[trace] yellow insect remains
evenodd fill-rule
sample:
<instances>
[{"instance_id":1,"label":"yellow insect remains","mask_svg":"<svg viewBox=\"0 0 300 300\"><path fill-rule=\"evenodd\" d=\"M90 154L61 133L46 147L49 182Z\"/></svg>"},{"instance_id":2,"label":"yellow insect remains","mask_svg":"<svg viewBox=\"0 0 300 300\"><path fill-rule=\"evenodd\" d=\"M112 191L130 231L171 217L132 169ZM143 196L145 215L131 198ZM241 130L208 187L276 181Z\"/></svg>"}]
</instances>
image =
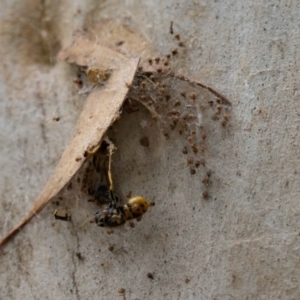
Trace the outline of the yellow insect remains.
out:
<instances>
[{"instance_id":1,"label":"yellow insect remains","mask_svg":"<svg viewBox=\"0 0 300 300\"><path fill-rule=\"evenodd\" d=\"M109 187L105 185L101 185L101 194L102 198L106 198L101 203L109 203L108 207L102 210L96 212L92 221L97 225L103 227L114 227L119 226L125 224L126 221L134 219L140 221L144 213L148 210L149 206L153 206L154 204L148 202L145 198L141 196L137 196L129 199L127 203L123 205L118 205L118 198L115 194L113 190L113 184L111 170L111 157L115 148L111 141L105 140L108 144L107 148L109 157L108 164L107 176L109 183Z\"/></svg>"}]
</instances>

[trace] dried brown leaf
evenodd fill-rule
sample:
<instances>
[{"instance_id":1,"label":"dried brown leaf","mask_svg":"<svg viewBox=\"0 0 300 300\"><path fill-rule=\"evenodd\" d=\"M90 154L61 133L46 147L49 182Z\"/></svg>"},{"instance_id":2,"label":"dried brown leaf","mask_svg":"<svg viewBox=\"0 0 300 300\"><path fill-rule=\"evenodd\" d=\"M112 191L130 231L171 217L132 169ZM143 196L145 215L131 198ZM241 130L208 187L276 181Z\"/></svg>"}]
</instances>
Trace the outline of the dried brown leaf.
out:
<instances>
[{"instance_id":1,"label":"dried brown leaf","mask_svg":"<svg viewBox=\"0 0 300 300\"><path fill-rule=\"evenodd\" d=\"M59 54L59 59L63 59L68 62L83 66L90 66L97 67L104 70L114 68L111 76L105 85L95 87L88 97L78 122L75 134L66 148L54 172L48 181L45 187L30 210L20 223L13 228L0 242L0 246L4 245L7 241L15 235L32 217L43 209L47 203L61 191L70 181L83 165L86 159L85 155L86 151L91 150L100 143L106 131L118 116L128 91L128 85L132 82L139 62L138 58L128 58L117 52L97 44L86 39L82 36L78 36L73 45Z\"/></svg>"}]
</instances>

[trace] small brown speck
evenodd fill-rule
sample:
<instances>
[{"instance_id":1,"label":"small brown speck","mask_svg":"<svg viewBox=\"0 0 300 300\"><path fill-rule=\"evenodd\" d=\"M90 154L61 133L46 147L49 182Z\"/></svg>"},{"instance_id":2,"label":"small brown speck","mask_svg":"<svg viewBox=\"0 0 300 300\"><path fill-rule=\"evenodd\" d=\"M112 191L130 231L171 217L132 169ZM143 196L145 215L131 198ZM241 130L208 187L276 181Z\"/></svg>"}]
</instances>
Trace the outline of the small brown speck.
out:
<instances>
[{"instance_id":1,"label":"small brown speck","mask_svg":"<svg viewBox=\"0 0 300 300\"><path fill-rule=\"evenodd\" d=\"M149 139L146 137L142 137L140 140L140 144L145 147L149 147Z\"/></svg>"},{"instance_id":2,"label":"small brown speck","mask_svg":"<svg viewBox=\"0 0 300 300\"><path fill-rule=\"evenodd\" d=\"M188 152L187 147L184 147L182 151L183 154L187 154Z\"/></svg>"},{"instance_id":3,"label":"small brown speck","mask_svg":"<svg viewBox=\"0 0 300 300\"><path fill-rule=\"evenodd\" d=\"M155 58L156 65L157 64L159 64L160 60L160 58L159 57Z\"/></svg>"},{"instance_id":4,"label":"small brown speck","mask_svg":"<svg viewBox=\"0 0 300 300\"><path fill-rule=\"evenodd\" d=\"M196 160L195 162L195 166L197 169L200 165L201 164L199 160Z\"/></svg>"},{"instance_id":5,"label":"small brown speck","mask_svg":"<svg viewBox=\"0 0 300 300\"><path fill-rule=\"evenodd\" d=\"M194 159L190 157L190 158L187 159L187 164L193 164L194 160Z\"/></svg>"},{"instance_id":6,"label":"small brown speck","mask_svg":"<svg viewBox=\"0 0 300 300\"><path fill-rule=\"evenodd\" d=\"M111 245L110 245L108 249L109 251L113 252L115 248L115 244Z\"/></svg>"},{"instance_id":7,"label":"small brown speck","mask_svg":"<svg viewBox=\"0 0 300 300\"><path fill-rule=\"evenodd\" d=\"M77 88L81 88L83 84L83 81L79 78L74 79L73 82L79 87Z\"/></svg>"},{"instance_id":8,"label":"small brown speck","mask_svg":"<svg viewBox=\"0 0 300 300\"><path fill-rule=\"evenodd\" d=\"M182 91L180 93L182 97L186 98L186 92Z\"/></svg>"},{"instance_id":9,"label":"small brown speck","mask_svg":"<svg viewBox=\"0 0 300 300\"><path fill-rule=\"evenodd\" d=\"M150 234L145 234L144 236L145 240L149 240L151 236Z\"/></svg>"},{"instance_id":10,"label":"small brown speck","mask_svg":"<svg viewBox=\"0 0 300 300\"><path fill-rule=\"evenodd\" d=\"M107 234L109 234L109 235L113 233L113 230L107 230Z\"/></svg>"},{"instance_id":11,"label":"small brown speck","mask_svg":"<svg viewBox=\"0 0 300 300\"><path fill-rule=\"evenodd\" d=\"M196 155L198 153L198 149L195 143L194 145L193 143L192 148L193 151Z\"/></svg>"},{"instance_id":12,"label":"small brown speck","mask_svg":"<svg viewBox=\"0 0 300 300\"><path fill-rule=\"evenodd\" d=\"M148 278L152 280L154 279L154 274L149 272L147 275Z\"/></svg>"},{"instance_id":13,"label":"small brown speck","mask_svg":"<svg viewBox=\"0 0 300 300\"><path fill-rule=\"evenodd\" d=\"M285 188L288 188L289 186L289 181L286 181L285 186ZM241 174L238 175L241 176Z\"/></svg>"},{"instance_id":14,"label":"small brown speck","mask_svg":"<svg viewBox=\"0 0 300 300\"><path fill-rule=\"evenodd\" d=\"M170 28L169 31L171 35L172 33L172 36L174 32L173 29L173 21L171 21L170 24Z\"/></svg>"},{"instance_id":15,"label":"small brown speck","mask_svg":"<svg viewBox=\"0 0 300 300\"><path fill-rule=\"evenodd\" d=\"M204 191L202 195L204 199L208 199L209 195L207 191Z\"/></svg>"},{"instance_id":16,"label":"small brown speck","mask_svg":"<svg viewBox=\"0 0 300 300\"><path fill-rule=\"evenodd\" d=\"M223 115L224 120L228 122L229 120L230 122L230 115L226 114Z\"/></svg>"},{"instance_id":17,"label":"small brown speck","mask_svg":"<svg viewBox=\"0 0 300 300\"><path fill-rule=\"evenodd\" d=\"M133 228L135 227L135 223L131 221L130 220L129 225L132 229Z\"/></svg>"},{"instance_id":18,"label":"small brown speck","mask_svg":"<svg viewBox=\"0 0 300 300\"><path fill-rule=\"evenodd\" d=\"M167 102L171 99L171 96L170 95L166 95L165 97Z\"/></svg>"},{"instance_id":19,"label":"small brown speck","mask_svg":"<svg viewBox=\"0 0 300 300\"><path fill-rule=\"evenodd\" d=\"M209 178L210 177L205 177L202 181L202 183L206 186L208 186L210 181Z\"/></svg>"},{"instance_id":20,"label":"small brown speck","mask_svg":"<svg viewBox=\"0 0 300 300\"><path fill-rule=\"evenodd\" d=\"M194 139L190 134L189 137L188 135L186 139L189 143L190 145L194 140Z\"/></svg>"},{"instance_id":21,"label":"small brown speck","mask_svg":"<svg viewBox=\"0 0 300 300\"><path fill-rule=\"evenodd\" d=\"M177 115L173 115L171 118L172 121L175 126L179 120L179 117Z\"/></svg>"},{"instance_id":22,"label":"small brown speck","mask_svg":"<svg viewBox=\"0 0 300 300\"><path fill-rule=\"evenodd\" d=\"M152 59L148 59L148 62L151 66L153 62L153 60Z\"/></svg>"},{"instance_id":23,"label":"small brown speck","mask_svg":"<svg viewBox=\"0 0 300 300\"><path fill-rule=\"evenodd\" d=\"M84 258L80 252L77 252L76 255L79 260L84 260Z\"/></svg>"},{"instance_id":24,"label":"small brown speck","mask_svg":"<svg viewBox=\"0 0 300 300\"><path fill-rule=\"evenodd\" d=\"M55 117L54 116L53 121L59 122L57 121L60 121L60 117Z\"/></svg>"},{"instance_id":25,"label":"small brown speck","mask_svg":"<svg viewBox=\"0 0 300 300\"><path fill-rule=\"evenodd\" d=\"M204 158L203 157L200 161L200 164L204 166L205 168L206 162Z\"/></svg>"},{"instance_id":26,"label":"small brown speck","mask_svg":"<svg viewBox=\"0 0 300 300\"><path fill-rule=\"evenodd\" d=\"M191 175L194 175L196 172L196 170L192 167L190 167L190 171Z\"/></svg>"},{"instance_id":27,"label":"small brown speck","mask_svg":"<svg viewBox=\"0 0 300 300\"><path fill-rule=\"evenodd\" d=\"M173 56L177 55L178 54L178 50L177 49L173 49L175 50L171 50L173 51L171 52Z\"/></svg>"},{"instance_id":28,"label":"small brown speck","mask_svg":"<svg viewBox=\"0 0 300 300\"><path fill-rule=\"evenodd\" d=\"M212 120L215 121L219 120L219 117L216 113L214 116L213 114ZM223 122L225 122L224 120ZM227 122L226 121L226 123L227 123Z\"/></svg>"},{"instance_id":29,"label":"small brown speck","mask_svg":"<svg viewBox=\"0 0 300 300\"><path fill-rule=\"evenodd\" d=\"M165 138L168 140L170 137L168 133L164 133Z\"/></svg>"},{"instance_id":30,"label":"small brown speck","mask_svg":"<svg viewBox=\"0 0 300 300\"><path fill-rule=\"evenodd\" d=\"M80 157L78 157L74 160L77 162L81 161L83 159Z\"/></svg>"},{"instance_id":31,"label":"small brown speck","mask_svg":"<svg viewBox=\"0 0 300 300\"><path fill-rule=\"evenodd\" d=\"M188 278L187 279L186 277L185 282L187 285L190 281L190 279Z\"/></svg>"},{"instance_id":32,"label":"small brown speck","mask_svg":"<svg viewBox=\"0 0 300 300\"><path fill-rule=\"evenodd\" d=\"M191 92L193 93L190 93L189 97L193 100L196 100L197 96L195 92Z\"/></svg>"},{"instance_id":33,"label":"small brown speck","mask_svg":"<svg viewBox=\"0 0 300 300\"><path fill-rule=\"evenodd\" d=\"M168 112L169 115L178 116L180 115L180 112L174 109Z\"/></svg>"},{"instance_id":34,"label":"small brown speck","mask_svg":"<svg viewBox=\"0 0 300 300\"><path fill-rule=\"evenodd\" d=\"M175 37L179 42L180 39L180 35L178 34L176 34Z\"/></svg>"},{"instance_id":35,"label":"small brown speck","mask_svg":"<svg viewBox=\"0 0 300 300\"><path fill-rule=\"evenodd\" d=\"M180 47L185 47L184 43L183 42L179 42L178 45Z\"/></svg>"},{"instance_id":36,"label":"small brown speck","mask_svg":"<svg viewBox=\"0 0 300 300\"><path fill-rule=\"evenodd\" d=\"M124 295L126 293L126 289L122 288L120 289L119 289L118 293Z\"/></svg>"},{"instance_id":37,"label":"small brown speck","mask_svg":"<svg viewBox=\"0 0 300 300\"><path fill-rule=\"evenodd\" d=\"M189 114L187 117L188 122L189 121L192 121L196 119L194 118L196 118L194 114Z\"/></svg>"}]
</instances>

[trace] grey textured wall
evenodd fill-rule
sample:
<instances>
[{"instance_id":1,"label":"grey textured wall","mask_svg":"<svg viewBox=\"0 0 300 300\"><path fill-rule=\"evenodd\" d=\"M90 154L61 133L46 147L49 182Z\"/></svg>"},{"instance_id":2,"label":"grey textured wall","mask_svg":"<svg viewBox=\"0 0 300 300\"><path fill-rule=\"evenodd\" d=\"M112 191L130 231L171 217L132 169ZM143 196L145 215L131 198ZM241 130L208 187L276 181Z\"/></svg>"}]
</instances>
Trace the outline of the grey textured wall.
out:
<instances>
[{"instance_id":1,"label":"grey textured wall","mask_svg":"<svg viewBox=\"0 0 300 300\"><path fill-rule=\"evenodd\" d=\"M0 17L1 45L0 91L1 123L0 143L1 191L0 231L2 236L23 217L46 182L72 134L86 97L78 95L69 66L55 61L56 51L71 44L73 32L88 23L111 16L117 23L121 20L142 31L161 53L167 53L174 42L168 33L170 21L174 21L174 28L181 36L186 45L184 53L175 63L176 69L210 85L227 96L232 102L232 120L225 130L208 120L208 150L205 156L207 166L212 172L212 181L209 187L209 199L203 199L203 171L192 176L181 153L182 140L163 140L158 127L143 128L143 122L151 117L142 107L138 113L125 115L113 129L113 135L118 141L118 151L115 155L114 173L117 186L123 196L129 191L144 195L157 203L135 228L124 227L110 235L89 223L88 219L95 209L74 183L72 187L49 205L9 243L0 250L0 299L120 299L119 289L126 288L126 299L299 299L300 258L299 213L299 122L300 118L299 97L299 14L300 4L296 1L163 1L28 1L2 1ZM52 214L57 202L73 212L73 222L54 222ZM146 134L150 139L150 149L139 148L138 139ZM147 273L153 273L153 279L148 278ZM114 245L114 251L109 251L109 247Z\"/></svg>"}]
</instances>

